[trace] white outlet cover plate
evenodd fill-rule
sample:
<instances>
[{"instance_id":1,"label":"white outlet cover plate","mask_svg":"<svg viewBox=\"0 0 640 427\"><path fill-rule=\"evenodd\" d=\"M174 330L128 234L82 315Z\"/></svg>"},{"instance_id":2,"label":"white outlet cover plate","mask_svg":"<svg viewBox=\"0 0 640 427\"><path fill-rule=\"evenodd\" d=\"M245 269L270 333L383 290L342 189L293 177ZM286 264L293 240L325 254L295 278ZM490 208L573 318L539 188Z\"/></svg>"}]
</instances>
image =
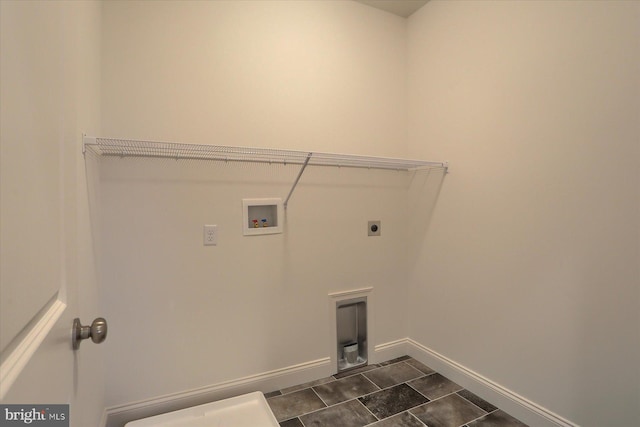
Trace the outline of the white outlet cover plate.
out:
<instances>
[{"instance_id":1,"label":"white outlet cover plate","mask_svg":"<svg viewBox=\"0 0 640 427\"><path fill-rule=\"evenodd\" d=\"M203 233L203 242L205 246L216 246L218 239L218 234L217 225L205 225Z\"/></svg>"}]
</instances>

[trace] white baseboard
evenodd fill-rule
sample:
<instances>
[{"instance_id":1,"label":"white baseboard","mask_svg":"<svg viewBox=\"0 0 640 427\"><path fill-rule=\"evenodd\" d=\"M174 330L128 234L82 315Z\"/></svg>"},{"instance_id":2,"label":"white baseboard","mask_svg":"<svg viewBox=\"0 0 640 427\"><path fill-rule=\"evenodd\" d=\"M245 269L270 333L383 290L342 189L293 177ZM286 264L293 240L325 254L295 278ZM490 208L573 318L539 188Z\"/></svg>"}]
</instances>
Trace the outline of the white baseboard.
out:
<instances>
[{"instance_id":1,"label":"white baseboard","mask_svg":"<svg viewBox=\"0 0 640 427\"><path fill-rule=\"evenodd\" d=\"M525 423L532 426L541 427L578 427L578 425L500 385L464 366L407 337L405 341L408 355L432 368L438 372Z\"/></svg>"},{"instance_id":2,"label":"white baseboard","mask_svg":"<svg viewBox=\"0 0 640 427\"><path fill-rule=\"evenodd\" d=\"M127 422L247 393L254 391L267 392L284 388L333 375L336 371L329 357L312 361L201 388L109 408L105 412L106 421L100 426L109 427L123 427ZM539 427L579 427L577 425L460 364L409 338L404 338L375 346L374 354L370 356L370 363L379 363L402 356L408 355L432 368L443 375L529 425Z\"/></svg>"},{"instance_id":3,"label":"white baseboard","mask_svg":"<svg viewBox=\"0 0 640 427\"><path fill-rule=\"evenodd\" d=\"M101 427L106 427L107 425L107 420L108 412L106 408L105 408L102 413L98 426Z\"/></svg>"},{"instance_id":4,"label":"white baseboard","mask_svg":"<svg viewBox=\"0 0 640 427\"><path fill-rule=\"evenodd\" d=\"M149 417L160 414L256 391L268 392L281 389L321 378L330 376L335 373L334 367L330 365L330 357L316 360L271 371L196 389L181 392L132 403L107 408L105 427L122 427L128 422Z\"/></svg>"},{"instance_id":5,"label":"white baseboard","mask_svg":"<svg viewBox=\"0 0 640 427\"><path fill-rule=\"evenodd\" d=\"M374 354L372 358L370 358L370 363L379 363L400 357L408 354L408 342L406 338L401 339L381 344L375 346L375 350Z\"/></svg>"},{"instance_id":6,"label":"white baseboard","mask_svg":"<svg viewBox=\"0 0 640 427\"><path fill-rule=\"evenodd\" d=\"M217 400L255 391L269 392L330 376L336 373L337 366L334 366L330 357L316 360L214 385L158 397L142 401L112 407L105 410L100 427L122 427L128 422ZM370 363L379 363L402 356L407 354L408 344L407 339L403 339L381 344L375 346L374 354L370 356Z\"/></svg>"}]
</instances>

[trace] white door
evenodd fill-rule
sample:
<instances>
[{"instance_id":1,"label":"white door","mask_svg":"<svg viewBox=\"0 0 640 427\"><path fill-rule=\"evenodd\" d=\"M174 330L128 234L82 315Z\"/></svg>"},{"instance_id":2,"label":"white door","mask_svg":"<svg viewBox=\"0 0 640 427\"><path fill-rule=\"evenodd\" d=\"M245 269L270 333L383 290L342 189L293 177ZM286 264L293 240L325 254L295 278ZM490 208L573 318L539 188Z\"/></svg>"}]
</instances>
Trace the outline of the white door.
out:
<instances>
[{"instance_id":1,"label":"white door","mask_svg":"<svg viewBox=\"0 0 640 427\"><path fill-rule=\"evenodd\" d=\"M98 426L103 412L104 383L102 361L105 356L105 344L98 345L85 341L77 352L71 346L72 319L79 316L85 325L100 315L97 294L97 282L88 186L81 148L81 132L99 132L100 3L96 2L26 2L1 0L0 5L0 354L0 403L5 404L70 404L70 426Z\"/></svg>"}]
</instances>

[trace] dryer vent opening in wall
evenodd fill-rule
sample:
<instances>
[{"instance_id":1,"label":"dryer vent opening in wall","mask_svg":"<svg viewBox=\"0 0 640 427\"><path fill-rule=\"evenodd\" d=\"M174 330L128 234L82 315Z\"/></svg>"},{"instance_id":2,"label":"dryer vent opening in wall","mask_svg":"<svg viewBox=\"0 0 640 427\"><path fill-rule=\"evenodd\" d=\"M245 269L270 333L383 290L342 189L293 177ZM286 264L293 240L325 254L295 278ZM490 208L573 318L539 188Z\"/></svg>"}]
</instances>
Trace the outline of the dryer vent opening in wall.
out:
<instances>
[{"instance_id":1,"label":"dryer vent opening in wall","mask_svg":"<svg viewBox=\"0 0 640 427\"><path fill-rule=\"evenodd\" d=\"M366 296L352 299L340 301L336 303L337 361L338 359L338 372L343 371L367 364L368 357L367 352L367 301Z\"/></svg>"}]
</instances>

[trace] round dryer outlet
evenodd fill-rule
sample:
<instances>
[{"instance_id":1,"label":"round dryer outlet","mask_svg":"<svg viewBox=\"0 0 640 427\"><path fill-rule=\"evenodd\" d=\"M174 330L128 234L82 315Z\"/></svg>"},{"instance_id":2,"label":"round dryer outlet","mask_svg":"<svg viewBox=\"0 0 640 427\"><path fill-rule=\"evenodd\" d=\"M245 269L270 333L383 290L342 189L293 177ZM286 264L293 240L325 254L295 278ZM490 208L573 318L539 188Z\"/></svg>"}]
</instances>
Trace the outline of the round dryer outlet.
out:
<instances>
[{"instance_id":1,"label":"round dryer outlet","mask_svg":"<svg viewBox=\"0 0 640 427\"><path fill-rule=\"evenodd\" d=\"M375 221L368 221L368 236L380 236L381 230L381 221L377 220Z\"/></svg>"}]
</instances>

